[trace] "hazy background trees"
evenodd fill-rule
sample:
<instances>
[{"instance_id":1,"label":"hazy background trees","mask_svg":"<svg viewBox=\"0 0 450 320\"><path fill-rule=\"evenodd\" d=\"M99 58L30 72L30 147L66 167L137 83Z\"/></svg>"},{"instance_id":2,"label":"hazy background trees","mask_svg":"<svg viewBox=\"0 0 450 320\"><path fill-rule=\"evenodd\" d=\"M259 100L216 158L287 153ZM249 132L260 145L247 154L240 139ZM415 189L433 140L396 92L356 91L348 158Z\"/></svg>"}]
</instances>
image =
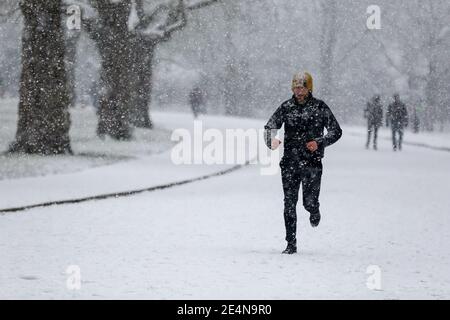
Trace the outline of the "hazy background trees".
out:
<instances>
[{"instance_id":1,"label":"hazy background trees","mask_svg":"<svg viewBox=\"0 0 450 320\"><path fill-rule=\"evenodd\" d=\"M381 10L381 30L368 30L366 25L368 1L335 1L269 0L249 1L227 0L195 10L197 1L117 1L83 0L85 7L84 25L76 42L76 60L73 71L75 104L93 104L99 107L99 131L118 137L129 138L132 126L152 127L148 107L188 111L187 100L189 91L198 84L207 94L207 109L212 113L265 117L285 99L291 95L290 84L292 74L299 70L309 70L314 78L315 93L327 101L341 120L348 123L361 123L364 103L375 93L380 94L386 106L394 92L399 92L411 111L416 110L421 120L422 127L428 129L443 129L448 123L450 106L448 59L450 44L449 26L450 4L444 0L409 1L403 0L390 1L380 0L377 4ZM7 94L17 96L19 92L20 35L24 17L16 17L0 23L0 74ZM1 3L3 13L10 0ZM114 121L102 127L101 122ZM68 67L70 84L72 71Z\"/></svg>"},{"instance_id":2,"label":"hazy background trees","mask_svg":"<svg viewBox=\"0 0 450 320\"><path fill-rule=\"evenodd\" d=\"M422 2L414 0L412 1L402 1L402 11L395 15L391 12L386 18L386 23L391 23L396 26L395 32L383 37L376 37L384 54L392 75L400 81L399 85L410 102L411 107L417 111L422 120L424 128L431 131L436 124L441 130L446 122L448 122L450 113L450 83L449 78L450 65L449 61L450 45L450 25L449 21L450 11L449 1L440 0Z\"/></svg>"},{"instance_id":3,"label":"hazy background trees","mask_svg":"<svg viewBox=\"0 0 450 320\"><path fill-rule=\"evenodd\" d=\"M369 1L236 1L230 0L221 5L205 9L206 13L195 18L195 22L188 26L190 37L183 42L184 46L179 46L177 41L164 45L159 52L160 56L175 55L179 64L198 73L202 78L206 77L205 85L210 93L209 108L215 112L227 113L227 93L233 88L238 101L233 104L237 114L248 112L253 115L264 117L284 99L290 96L290 82L293 71L307 69L313 74L316 94L328 101L341 120L350 123L362 123L362 110L369 98L376 93L381 94L384 105L389 103L393 94L398 91L410 108L421 108L432 114L437 114L438 110L432 110L424 100L420 106L415 97L419 96L423 101L428 93L440 101L439 113L448 113L449 107L448 73L442 68L437 80L431 80L437 93L431 94L432 90L418 90L407 84L414 81L406 69L420 70L417 63L426 52L420 48L428 45L422 40L409 38L431 33L421 20L448 26L449 4L444 1L393 1L378 1L381 11L381 30L367 30L367 7L373 3ZM439 46L435 48L437 60L448 68L449 35L442 37ZM236 65L243 62L245 67L235 81L236 73L230 72L229 64ZM244 96L238 93L242 87L235 85L244 78L248 79ZM434 6L439 15L430 16L425 7ZM161 87L155 82L156 95L166 91L166 87ZM392 65L391 60L406 70L399 73ZM201 34L195 31L210 25L209 32ZM180 105L187 94L178 94ZM181 84L178 89L188 91ZM184 82L186 87L190 86L190 82Z\"/></svg>"}]
</instances>

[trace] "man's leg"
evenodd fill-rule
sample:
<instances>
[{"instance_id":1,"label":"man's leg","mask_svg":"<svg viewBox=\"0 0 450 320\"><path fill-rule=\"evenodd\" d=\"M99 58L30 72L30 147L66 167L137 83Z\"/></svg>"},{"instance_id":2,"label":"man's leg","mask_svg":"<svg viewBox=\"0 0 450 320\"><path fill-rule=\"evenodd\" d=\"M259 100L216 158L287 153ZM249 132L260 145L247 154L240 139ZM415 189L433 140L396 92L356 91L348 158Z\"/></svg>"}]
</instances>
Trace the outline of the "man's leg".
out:
<instances>
[{"instance_id":1,"label":"man's leg","mask_svg":"<svg viewBox=\"0 0 450 320\"><path fill-rule=\"evenodd\" d=\"M283 165L281 169L282 179L284 195L284 216L286 232L286 241L290 244L296 244L296 224L297 220L296 207L298 200L298 194L301 181L300 176L298 170L295 166L299 165L295 163Z\"/></svg>"},{"instance_id":2,"label":"man's leg","mask_svg":"<svg viewBox=\"0 0 450 320\"><path fill-rule=\"evenodd\" d=\"M374 136L373 147L376 151L377 149L377 137L378 127L376 126L374 126Z\"/></svg>"},{"instance_id":3,"label":"man's leg","mask_svg":"<svg viewBox=\"0 0 450 320\"><path fill-rule=\"evenodd\" d=\"M393 150L396 151L397 149L396 133L397 130L394 128L392 128L392 136Z\"/></svg>"},{"instance_id":4,"label":"man's leg","mask_svg":"<svg viewBox=\"0 0 450 320\"><path fill-rule=\"evenodd\" d=\"M401 150L402 148L403 132L403 128L400 128L398 131L399 136L398 145L398 149Z\"/></svg>"},{"instance_id":5,"label":"man's leg","mask_svg":"<svg viewBox=\"0 0 450 320\"><path fill-rule=\"evenodd\" d=\"M305 169L302 176L303 201L303 205L306 210L310 213L310 222L313 227L315 227L320 223L319 199L321 182L322 170L322 165L321 160Z\"/></svg>"},{"instance_id":6,"label":"man's leg","mask_svg":"<svg viewBox=\"0 0 450 320\"><path fill-rule=\"evenodd\" d=\"M369 147L371 136L372 127L370 123L368 125L368 130L367 139L366 148L370 148Z\"/></svg>"}]
</instances>

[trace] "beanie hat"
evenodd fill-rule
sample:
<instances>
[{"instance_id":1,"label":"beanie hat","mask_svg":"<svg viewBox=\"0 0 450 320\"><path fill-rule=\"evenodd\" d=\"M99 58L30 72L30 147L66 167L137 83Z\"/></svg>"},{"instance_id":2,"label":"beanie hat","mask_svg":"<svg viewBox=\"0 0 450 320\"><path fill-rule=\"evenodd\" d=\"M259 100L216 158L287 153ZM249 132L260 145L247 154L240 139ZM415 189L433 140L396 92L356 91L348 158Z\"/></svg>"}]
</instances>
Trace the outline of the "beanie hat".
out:
<instances>
[{"instance_id":1,"label":"beanie hat","mask_svg":"<svg viewBox=\"0 0 450 320\"><path fill-rule=\"evenodd\" d=\"M307 72L299 72L294 75L292 82L292 89L293 89L297 87L306 87L311 93L313 90L313 80L311 74Z\"/></svg>"}]
</instances>

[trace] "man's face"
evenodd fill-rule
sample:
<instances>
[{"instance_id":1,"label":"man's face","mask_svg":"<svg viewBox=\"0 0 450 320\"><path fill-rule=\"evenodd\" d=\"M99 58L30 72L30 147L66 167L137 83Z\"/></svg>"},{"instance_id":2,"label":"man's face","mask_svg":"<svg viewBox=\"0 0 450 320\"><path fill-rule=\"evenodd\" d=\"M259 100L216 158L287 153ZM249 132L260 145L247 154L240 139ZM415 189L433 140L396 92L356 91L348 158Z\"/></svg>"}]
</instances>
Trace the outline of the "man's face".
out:
<instances>
[{"instance_id":1,"label":"man's face","mask_svg":"<svg viewBox=\"0 0 450 320\"><path fill-rule=\"evenodd\" d=\"M299 100L303 100L307 97L308 93L308 89L306 87L298 86L293 88L294 96Z\"/></svg>"}]
</instances>

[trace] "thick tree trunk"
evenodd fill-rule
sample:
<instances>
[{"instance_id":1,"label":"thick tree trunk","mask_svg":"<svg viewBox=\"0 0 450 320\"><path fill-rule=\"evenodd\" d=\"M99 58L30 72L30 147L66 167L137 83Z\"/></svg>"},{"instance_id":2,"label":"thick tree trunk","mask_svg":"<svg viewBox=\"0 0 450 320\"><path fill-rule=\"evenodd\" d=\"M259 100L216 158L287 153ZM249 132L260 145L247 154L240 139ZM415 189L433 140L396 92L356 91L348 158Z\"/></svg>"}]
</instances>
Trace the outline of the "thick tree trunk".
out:
<instances>
[{"instance_id":1,"label":"thick tree trunk","mask_svg":"<svg viewBox=\"0 0 450 320\"><path fill-rule=\"evenodd\" d=\"M152 88L153 57L155 48L154 44L143 40L140 41L138 37L133 37L130 44L133 49L132 64L130 69L132 72L129 83L131 95L130 102L130 122L136 127L152 129L153 125L149 115L149 107L151 100Z\"/></svg>"},{"instance_id":2,"label":"thick tree trunk","mask_svg":"<svg viewBox=\"0 0 450 320\"><path fill-rule=\"evenodd\" d=\"M70 145L69 131L70 127L70 117L68 109L69 99L66 71L64 62L65 52L63 27L61 23L61 0L27 0L20 3L24 19L24 26L22 40L22 67L20 85L19 118L15 141L10 146L10 152L21 152L41 154L53 154L72 153Z\"/></svg>"},{"instance_id":3,"label":"thick tree trunk","mask_svg":"<svg viewBox=\"0 0 450 320\"><path fill-rule=\"evenodd\" d=\"M97 132L100 137L108 135L117 140L127 140L132 138L132 130L130 126L130 110L129 106L131 93L129 89L130 76L131 72L130 68L132 56L132 51L129 45L129 35L127 24L130 8L129 3L110 3L99 8L99 12L103 26L99 31L96 40L101 58L101 67L100 74L102 86L100 97L98 113L99 118Z\"/></svg>"},{"instance_id":4,"label":"thick tree trunk","mask_svg":"<svg viewBox=\"0 0 450 320\"><path fill-rule=\"evenodd\" d=\"M127 78L128 69L124 68L128 65L127 49L123 41L117 41L117 50L111 50L107 46L100 49L102 59L100 75L102 85L102 89L99 96L98 123L97 134L100 136L108 135L117 140L126 140L130 139L132 134L129 122L129 107L128 109L129 97Z\"/></svg>"}]
</instances>

